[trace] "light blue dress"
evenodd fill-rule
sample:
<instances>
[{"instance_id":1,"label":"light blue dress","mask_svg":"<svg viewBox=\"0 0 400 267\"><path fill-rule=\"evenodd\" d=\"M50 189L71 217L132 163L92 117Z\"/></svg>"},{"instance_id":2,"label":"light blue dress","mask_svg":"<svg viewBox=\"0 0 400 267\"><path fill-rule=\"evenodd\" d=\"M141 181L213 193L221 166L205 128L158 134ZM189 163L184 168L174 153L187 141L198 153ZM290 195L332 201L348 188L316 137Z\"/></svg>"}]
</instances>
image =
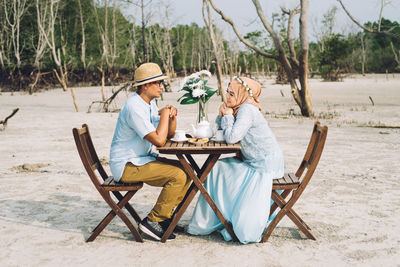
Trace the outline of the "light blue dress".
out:
<instances>
[{"instance_id":1,"label":"light blue dress","mask_svg":"<svg viewBox=\"0 0 400 267\"><path fill-rule=\"evenodd\" d=\"M225 158L218 161L208 176L204 185L211 197L227 220L231 222L235 233L241 243L259 242L269 219L272 184L273 178L283 176L285 167L284 158L281 149L261 112L253 105L245 103L240 107L236 119L231 115L216 118L217 125L224 130L224 138L229 143L241 142L243 161L233 158ZM200 195L187 231L194 235L206 235L224 227L202 195ZM224 228L221 233L226 241L233 239Z\"/></svg>"}]
</instances>

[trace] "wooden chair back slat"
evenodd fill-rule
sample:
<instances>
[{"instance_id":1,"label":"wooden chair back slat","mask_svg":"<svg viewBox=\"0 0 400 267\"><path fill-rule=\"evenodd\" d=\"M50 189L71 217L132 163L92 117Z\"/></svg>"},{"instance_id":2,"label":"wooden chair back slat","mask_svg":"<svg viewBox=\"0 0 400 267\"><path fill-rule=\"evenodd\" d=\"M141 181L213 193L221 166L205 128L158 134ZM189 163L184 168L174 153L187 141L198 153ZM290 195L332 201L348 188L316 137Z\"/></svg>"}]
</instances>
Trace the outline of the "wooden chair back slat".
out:
<instances>
[{"instance_id":1,"label":"wooden chair back slat","mask_svg":"<svg viewBox=\"0 0 400 267\"><path fill-rule=\"evenodd\" d=\"M300 195L307 185L311 178L317 166L323 150L325 143L327 135L328 128L325 126L321 127L319 122L315 122L314 129L306 152L302 162L299 168L296 173L296 175L300 180L301 184L299 188L296 192L296 194ZM307 170L303 176L302 177L304 170Z\"/></svg>"},{"instance_id":2,"label":"wooden chair back slat","mask_svg":"<svg viewBox=\"0 0 400 267\"><path fill-rule=\"evenodd\" d=\"M96 176L95 170L99 170L98 171L103 180L107 179L108 177L101 165L91 139L89 130L86 124L84 124L81 129L74 128L73 133L76 145L82 162L90 178L95 186L99 192L101 191L100 186L101 186L101 182L97 175Z\"/></svg>"},{"instance_id":3,"label":"wooden chair back slat","mask_svg":"<svg viewBox=\"0 0 400 267\"><path fill-rule=\"evenodd\" d=\"M305 154L301 163L297 171L296 172L296 176L300 178L303 174L307 168L307 172L313 164L317 159L317 163L321 155L327 134L327 126L321 127L319 122L315 122L312 134Z\"/></svg>"}]
</instances>

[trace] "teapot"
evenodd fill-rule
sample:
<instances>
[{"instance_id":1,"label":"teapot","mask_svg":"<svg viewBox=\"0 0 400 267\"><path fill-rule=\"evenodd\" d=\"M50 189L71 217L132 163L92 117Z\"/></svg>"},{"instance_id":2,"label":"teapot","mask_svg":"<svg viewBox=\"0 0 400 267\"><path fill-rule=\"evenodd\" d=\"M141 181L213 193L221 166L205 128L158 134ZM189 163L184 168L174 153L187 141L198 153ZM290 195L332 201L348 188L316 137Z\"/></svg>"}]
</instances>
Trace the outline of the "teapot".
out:
<instances>
[{"instance_id":1,"label":"teapot","mask_svg":"<svg viewBox=\"0 0 400 267\"><path fill-rule=\"evenodd\" d=\"M193 133L194 137L199 138L211 138L213 135L213 131L209 122L207 121L202 121L200 122L199 122L196 129L194 125L192 124Z\"/></svg>"}]
</instances>

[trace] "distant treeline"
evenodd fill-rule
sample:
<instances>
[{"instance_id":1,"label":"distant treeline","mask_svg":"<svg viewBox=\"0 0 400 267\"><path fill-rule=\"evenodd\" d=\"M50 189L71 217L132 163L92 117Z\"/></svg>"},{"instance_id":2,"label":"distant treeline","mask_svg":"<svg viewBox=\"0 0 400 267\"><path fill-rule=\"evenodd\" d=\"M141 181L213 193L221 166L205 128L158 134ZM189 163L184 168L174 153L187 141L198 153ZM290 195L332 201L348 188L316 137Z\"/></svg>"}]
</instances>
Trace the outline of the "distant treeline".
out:
<instances>
[{"instance_id":1,"label":"distant treeline","mask_svg":"<svg viewBox=\"0 0 400 267\"><path fill-rule=\"evenodd\" d=\"M207 69L213 72L215 67L211 42L206 27L200 27L194 23L190 25L169 25L171 19L164 14L156 13L161 18L159 24L151 24L143 17L128 20L121 12L121 8L126 8L124 1L67 0L9 0L0 2L0 87L4 90L26 90L32 93L41 88L60 84L65 87L79 83L99 85L103 80L105 84L119 83L132 79L135 68L143 62L151 61L159 63L170 77L189 74L200 69ZM367 73L400 72L400 41L388 36L359 32L347 36L332 33L320 35L317 42L309 43L310 75L322 75L325 79L336 80L341 74L351 72ZM279 66L272 60L258 55L240 45L238 41L227 41L219 30L215 28L221 59L223 73L228 75L258 73L266 75L282 73ZM272 42L268 35L260 31L247 33L245 38L269 51L273 51ZM399 22L382 19L381 29L400 34ZM281 34L282 38L286 38L286 30L283 26L277 29ZM150 16L151 12L139 5L145 15ZM374 28L375 22L365 24ZM296 47L300 47L297 40Z\"/></svg>"}]
</instances>

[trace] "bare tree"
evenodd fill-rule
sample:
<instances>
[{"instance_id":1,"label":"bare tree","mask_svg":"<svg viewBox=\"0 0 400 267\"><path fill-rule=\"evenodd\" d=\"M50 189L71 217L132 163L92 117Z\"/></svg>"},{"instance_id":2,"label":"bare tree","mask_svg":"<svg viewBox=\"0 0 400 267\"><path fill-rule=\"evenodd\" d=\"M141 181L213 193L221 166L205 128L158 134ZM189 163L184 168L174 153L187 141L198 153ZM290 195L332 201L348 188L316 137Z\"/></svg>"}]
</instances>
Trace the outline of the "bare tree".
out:
<instances>
[{"instance_id":1,"label":"bare tree","mask_svg":"<svg viewBox=\"0 0 400 267\"><path fill-rule=\"evenodd\" d=\"M230 24L239 40L257 53L265 57L273 59L280 63L284 70L291 88L292 95L295 101L300 108L302 115L307 117L312 115L312 109L311 96L308 81L308 43L307 28L308 6L308 0L300 0L300 17L299 21L300 31L300 52L299 54L298 67L295 60L289 60L297 57L292 53L295 51L288 50L291 54L290 59L288 56L284 48L283 42L279 34L273 30L272 26L265 16L258 0L252 0L258 16L264 27L272 38L277 54L269 53L251 43L241 35L235 23L220 10L216 6L212 0L208 0L215 11L221 16L223 20ZM298 77L300 84L300 88L297 83L296 78L296 69L298 69ZM288 36L288 40L292 40L292 36Z\"/></svg>"},{"instance_id":2,"label":"bare tree","mask_svg":"<svg viewBox=\"0 0 400 267\"><path fill-rule=\"evenodd\" d=\"M60 49L57 45L55 39L55 27L58 11L59 4L59 0L50 0L49 5L49 12L42 14L38 13L38 26L45 39L48 46L51 50L52 58L58 69L58 70L54 69L53 71L62 87L64 91L68 91L67 82L67 78L68 72L65 61L65 55L65 49ZM77 103L76 96L74 88L71 88L71 94L73 101L74 106L76 111L79 112L79 108ZM41 0L36 0L37 9L40 1ZM62 35L60 40L63 40ZM46 18L42 18L43 15ZM64 53L61 54L62 50Z\"/></svg>"},{"instance_id":3,"label":"bare tree","mask_svg":"<svg viewBox=\"0 0 400 267\"><path fill-rule=\"evenodd\" d=\"M130 47L130 48L133 64L132 63L133 71L135 71L136 67L135 60L137 55L136 34L135 28L136 26L134 21L132 24L131 34ZM139 62L141 61L139 57Z\"/></svg>"},{"instance_id":4,"label":"bare tree","mask_svg":"<svg viewBox=\"0 0 400 267\"><path fill-rule=\"evenodd\" d=\"M85 27L84 16L82 10L81 0L78 0L79 11L81 27L81 32L82 36L81 43L81 60L84 70L85 75L87 70L86 59L86 42Z\"/></svg>"},{"instance_id":5,"label":"bare tree","mask_svg":"<svg viewBox=\"0 0 400 267\"><path fill-rule=\"evenodd\" d=\"M14 55L16 59L16 65L19 71L20 70L21 64L21 60L20 56L21 52L20 35L20 28L21 18L26 10L26 0L16 0L8 1L4 0L4 12L5 18L11 30L11 38L13 47ZM10 11L8 8L7 1L10 5Z\"/></svg>"},{"instance_id":6,"label":"bare tree","mask_svg":"<svg viewBox=\"0 0 400 267\"><path fill-rule=\"evenodd\" d=\"M6 23L4 17L0 15L0 61L1 69L4 70L5 68L5 63L7 60L6 53L10 50L6 48L7 41L8 37ZM0 2L0 10L2 10L1 4L2 6L3 4L3 2Z\"/></svg>"},{"instance_id":7,"label":"bare tree","mask_svg":"<svg viewBox=\"0 0 400 267\"><path fill-rule=\"evenodd\" d=\"M216 74L217 78L219 95L221 96L222 101L225 101L225 94L223 93L222 82L222 75L221 64L220 60L219 55L218 46L215 35L213 27L212 17L212 13L210 11L209 4L207 0L203 0L203 6L202 11L204 22L208 29L211 42L213 51L216 70ZM208 18L206 15L206 9L207 10Z\"/></svg>"},{"instance_id":8,"label":"bare tree","mask_svg":"<svg viewBox=\"0 0 400 267\"><path fill-rule=\"evenodd\" d=\"M389 29L388 31L381 31L381 24L383 11L384 7L388 5L392 1L385 0L381 0L381 6L379 14L378 27L377 29L370 28L366 26L363 25L355 19L344 5L342 1L343 0L337 0L340 4L347 15L355 24L365 31L371 33L379 35L384 35L392 37L398 39L400 39L400 35L389 32L393 29Z\"/></svg>"},{"instance_id":9,"label":"bare tree","mask_svg":"<svg viewBox=\"0 0 400 267\"><path fill-rule=\"evenodd\" d=\"M400 66L400 49L397 53L394 47L393 42L390 42L390 43L392 50L392 51L394 55L395 60L398 65L399 68Z\"/></svg>"},{"instance_id":10,"label":"bare tree","mask_svg":"<svg viewBox=\"0 0 400 267\"><path fill-rule=\"evenodd\" d=\"M362 75L365 75L366 64L367 60L366 59L367 53L368 41L365 37L365 35L363 32L361 35L360 33L361 50L361 59Z\"/></svg>"},{"instance_id":11,"label":"bare tree","mask_svg":"<svg viewBox=\"0 0 400 267\"><path fill-rule=\"evenodd\" d=\"M160 58L162 62L163 67L168 77L168 84L170 84L170 78L173 78L175 76L174 61L173 63L174 50L172 46L171 38L170 33L171 24L170 20L170 16L172 9L171 2L160 2L159 5L162 10L159 11L160 14L163 14L160 24L163 27L154 27L154 32L153 39L155 42L155 52ZM166 91L170 90L170 87L167 86Z\"/></svg>"},{"instance_id":12,"label":"bare tree","mask_svg":"<svg viewBox=\"0 0 400 267\"><path fill-rule=\"evenodd\" d=\"M101 25L97 11L97 7L93 6L94 8L94 12L97 24L98 30L101 36L102 44L102 59L101 66L97 67L101 74L101 89L102 101L106 101L105 90L105 86L106 72L108 77L114 77L114 68L115 60L118 56L117 45L117 23L116 14L118 7L118 0L112 0L112 9L111 20L112 34L109 33L109 0L103 0L104 8L104 25Z\"/></svg>"},{"instance_id":13,"label":"bare tree","mask_svg":"<svg viewBox=\"0 0 400 267\"><path fill-rule=\"evenodd\" d=\"M187 54L187 49L185 48L187 36L187 32L185 28L186 27L182 27L182 34L178 29L177 34L177 48L179 51L181 56L182 62L182 67L184 76L187 76L187 68L186 63L188 52Z\"/></svg>"},{"instance_id":14,"label":"bare tree","mask_svg":"<svg viewBox=\"0 0 400 267\"><path fill-rule=\"evenodd\" d=\"M36 45L34 45L35 55L34 64L35 70L32 71L31 76L35 76L32 82L29 87L29 94L32 94L37 83L41 75L41 60L43 57L47 47L46 37L49 33L50 27L44 26L47 32L44 32L39 30L38 33ZM49 1L43 0L39 2L38 0L36 2L36 13L38 29L42 25L46 25L49 9Z\"/></svg>"}]
</instances>

